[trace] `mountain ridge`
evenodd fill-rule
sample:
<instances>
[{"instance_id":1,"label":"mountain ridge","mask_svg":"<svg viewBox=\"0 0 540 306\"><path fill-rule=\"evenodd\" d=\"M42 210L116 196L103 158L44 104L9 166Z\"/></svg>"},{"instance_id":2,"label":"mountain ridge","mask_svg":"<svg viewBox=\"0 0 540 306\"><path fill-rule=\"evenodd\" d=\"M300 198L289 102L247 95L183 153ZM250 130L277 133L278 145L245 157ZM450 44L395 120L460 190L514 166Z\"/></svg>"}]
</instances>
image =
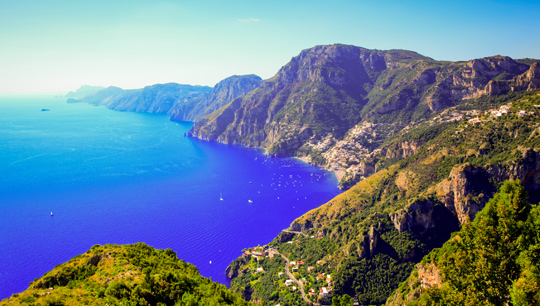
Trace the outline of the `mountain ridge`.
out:
<instances>
[{"instance_id":1,"label":"mountain ridge","mask_svg":"<svg viewBox=\"0 0 540 306\"><path fill-rule=\"evenodd\" d=\"M82 102L94 105L103 105L110 109L121 111L128 111L154 113L160 113L164 114L168 113L175 103L199 96L210 91L211 87L201 86L185 85L174 83L168 83L164 84L158 84L152 85L139 89L132 89L126 90L112 86L89 94L79 99L68 99L68 103Z\"/></svg>"},{"instance_id":2,"label":"mountain ridge","mask_svg":"<svg viewBox=\"0 0 540 306\"><path fill-rule=\"evenodd\" d=\"M341 186L348 190L326 204L301 216L266 246L248 249L226 269L232 279L231 288L249 300L267 304L300 302L300 295L289 289L282 278L283 262L268 255L274 250L296 262L296 279L302 281L306 289L330 290L329 298L356 294L360 303L383 303L410 274L423 257L449 239L452 233L467 225L486 205L504 181L519 179L528 192L531 203L540 200L540 97L540 61L531 59L514 59L504 56L494 56L460 62L438 61L411 51L401 50L380 51L345 45L330 45L306 49L279 70L275 76L195 122L190 134L203 139L266 149L268 153L296 157L341 174ZM328 302L323 298L309 294L313 302Z\"/></svg>"},{"instance_id":3,"label":"mountain ridge","mask_svg":"<svg viewBox=\"0 0 540 306\"><path fill-rule=\"evenodd\" d=\"M132 89L126 90L112 86L105 88L98 86L94 87L85 85L75 92L71 92L66 96L69 103L85 102L93 105L102 105L110 109L118 111L127 111L153 113L169 114L172 121L195 121L212 112L235 98L248 92L259 86L262 81L260 77L253 75L233 75L221 81L212 88L205 86L176 84L178 83L155 84L139 89Z\"/></svg>"},{"instance_id":4,"label":"mountain ridge","mask_svg":"<svg viewBox=\"0 0 540 306\"><path fill-rule=\"evenodd\" d=\"M425 120L429 117L450 107L459 105L472 98L540 88L540 63L536 60L516 60L503 56L494 56L462 62L438 61L411 51L401 50L381 51L346 45L329 45L303 50L287 64L282 67L276 75L248 94L233 101L222 108L196 122L189 134L202 139L265 149L268 153L296 157L336 172L339 178L347 176L344 187L358 180L355 174L359 164L368 162L362 155L349 150L348 154L355 158L346 162L346 166L333 166L340 161L320 157L345 137L350 130L366 122L385 125L382 133L390 136L404 128L410 123ZM325 150L313 149L326 141L332 144ZM381 142L387 137L373 140Z\"/></svg>"},{"instance_id":5,"label":"mountain ridge","mask_svg":"<svg viewBox=\"0 0 540 306\"><path fill-rule=\"evenodd\" d=\"M178 103L173 106L169 112L171 116L169 120L176 121L196 121L218 109L227 103L233 100L239 96L244 95L257 87L261 84L262 79L258 76L252 74L250 75L235 75L224 79L216 84L211 91L202 96L195 97L184 103Z\"/></svg>"}]
</instances>

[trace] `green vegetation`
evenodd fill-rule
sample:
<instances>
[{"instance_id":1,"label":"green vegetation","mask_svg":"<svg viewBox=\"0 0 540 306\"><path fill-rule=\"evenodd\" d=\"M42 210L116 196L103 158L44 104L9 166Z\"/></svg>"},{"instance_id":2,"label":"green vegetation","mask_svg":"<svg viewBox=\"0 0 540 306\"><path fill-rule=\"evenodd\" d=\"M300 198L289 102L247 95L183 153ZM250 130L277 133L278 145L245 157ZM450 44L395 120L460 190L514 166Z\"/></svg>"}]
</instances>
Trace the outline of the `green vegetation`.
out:
<instances>
[{"instance_id":1,"label":"green vegetation","mask_svg":"<svg viewBox=\"0 0 540 306\"><path fill-rule=\"evenodd\" d=\"M421 266L429 266L439 271L441 279L420 290L417 285L424 274L416 271L400 287L395 297L389 301L390 305L399 304L410 296L416 296L406 305L540 305L540 207L526 202L527 194L519 181L506 181L500 190L477 216L472 223L467 224L439 249L434 250L422 260Z\"/></svg>"},{"instance_id":2,"label":"green vegetation","mask_svg":"<svg viewBox=\"0 0 540 306\"><path fill-rule=\"evenodd\" d=\"M404 140L419 144L416 153L404 158L399 153L396 157L376 156L378 172L358 183L326 204L305 214L293 222L294 227L304 227L303 234L285 239L283 234L269 244L292 261L303 260L306 266L316 267L311 272L300 266L297 275L307 280L306 291L312 288L317 292L322 287L332 288L328 303L335 297L345 295L356 296L361 304L383 304L401 282L409 276L418 262L433 249L442 246L461 225L474 218L508 177L521 178L523 186L529 191L529 202L538 202L540 195L534 187L540 148L540 110L534 105L540 105L539 91L499 98L469 100L470 105L482 104L497 109L503 105L508 105L508 113L501 116L489 114L471 115L458 122L427 120L395 135L381 146L397 152ZM283 284L285 279L277 279L277 273L256 274L239 261L243 274L232 281L231 289L243 293L249 280L252 300L260 301L267 306L272 304L266 298L270 292L272 303L303 303L299 294ZM317 278L319 273L332 274L331 284ZM267 265L277 259L264 258L262 265ZM476 117L482 118L479 123L474 124L467 121Z\"/></svg>"},{"instance_id":3,"label":"green vegetation","mask_svg":"<svg viewBox=\"0 0 540 306\"><path fill-rule=\"evenodd\" d=\"M32 282L27 290L2 301L0 305L186 305L249 305L246 301L222 285L201 276L196 267L177 258L175 253L170 249L160 250L155 249L143 243L137 243L132 245L95 245L87 252L77 256L65 263L57 266L42 277Z\"/></svg>"}]
</instances>

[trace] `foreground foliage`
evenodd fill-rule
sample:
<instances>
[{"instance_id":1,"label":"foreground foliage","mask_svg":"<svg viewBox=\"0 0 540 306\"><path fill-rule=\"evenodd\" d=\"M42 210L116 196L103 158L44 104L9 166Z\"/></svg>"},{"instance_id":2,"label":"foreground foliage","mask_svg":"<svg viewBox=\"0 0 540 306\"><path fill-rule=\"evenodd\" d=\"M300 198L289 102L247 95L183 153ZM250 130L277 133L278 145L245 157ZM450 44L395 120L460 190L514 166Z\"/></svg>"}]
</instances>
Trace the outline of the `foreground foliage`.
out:
<instances>
[{"instance_id":1,"label":"foreground foliage","mask_svg":"<svg viewBox=\"0 0 540 306\"><path fill-rule=\"evenodd\" d=\"M447 242L440 249L436 249L424 258L420 266L430 266L432 271L440 273L440 280L429 282L424 272L415 271L408 280L402 284L394 297L388 301L390 305L404 304L409 305L540 305L540 207L526 202L526 193L519 181L505 183L501 189L471 223L467 224Z\"/></svg>"},{"instance_id":2,"label":"foreground foliage","mask_svg":"<svg viewBox=\"0 0 540 306\"><path fill-rule=\"evenodd\" d=\"M229 290L223 285L201 276L196 267L177 258L176 253L169 249L161 250L155 249L143 243L137 243L132 245L95 245L87 252L77 256L65 263L57 266L42 277L32 282L27 290L2 301L0 305L249 305L241 297Z\"/></svg>"}]
</instances>

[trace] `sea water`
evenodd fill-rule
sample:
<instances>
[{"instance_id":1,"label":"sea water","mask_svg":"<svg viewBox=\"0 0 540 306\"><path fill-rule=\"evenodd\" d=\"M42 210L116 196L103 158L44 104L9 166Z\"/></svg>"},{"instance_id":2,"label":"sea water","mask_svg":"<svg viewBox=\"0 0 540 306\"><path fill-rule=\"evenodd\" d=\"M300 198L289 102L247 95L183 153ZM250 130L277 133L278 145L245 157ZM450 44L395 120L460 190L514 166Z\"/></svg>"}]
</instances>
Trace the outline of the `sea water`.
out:
<instances>
[{"instance_id":1,"label":"sea water","mask_svg":"<svg viewBox=\"0 0 540 306\"><path fill-rule=\"evenodd\" d=\"M0 300L26 289L31 281L96 244L123 244L143 242L157 248L171 248L180 258L197 266L203 276L228 285L224 268L242 253L241 249L269 242L300 215L326 202L338 194L337 179L333 174L289 158L269 158L259 150L231 146L184 137L192 126L190 122L177 123L169 121L166 115L118 112L86 104L67 104L64 99L43 95L26 96L2 95L0 102Z\"/></svg>"}]
</instances>

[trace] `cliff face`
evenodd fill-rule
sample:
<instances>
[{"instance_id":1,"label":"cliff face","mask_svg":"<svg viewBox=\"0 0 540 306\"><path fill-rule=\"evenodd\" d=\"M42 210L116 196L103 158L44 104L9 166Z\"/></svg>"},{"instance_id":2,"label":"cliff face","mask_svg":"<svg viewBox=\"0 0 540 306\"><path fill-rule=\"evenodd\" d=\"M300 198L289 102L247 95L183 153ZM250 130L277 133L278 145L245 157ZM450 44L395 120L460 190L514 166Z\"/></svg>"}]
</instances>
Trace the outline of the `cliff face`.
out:
<instances>
[{"instance_id":1,"label":"cliff face","mask_svg":"<svg viewBox=\"0 0 540 306\"><path fill-rule=\"evenodd\" d=\"M417 264L432 250L440 247L450 238L452 233L475 221L504 181L519 179L531 203L537 203L540 197L540 90L503 96L474 98L465 105L454 107L419 124L410 124L401 132L395 135L368 154L378 170L327 203L306 213L291 223L290 229L304 234L280 235L269 245L292 260L301 259L308 265L317 266L317 272L331 273L335 294L357 295L361 304L384 303L416 267L416 278L409 283L410 293L395 298L401 300L397 305L413 300L425 291L438 288L444 278L439 265ZM232 280L231 288L238 288L257 278L262 282L270 282L272 275L255 275L248 271ZM377 126L362 126L355 135L364 135L364 131L379 133ZM327 136L321 144L335 147L341 145L332 141ZM314 275L300 269L300 274L306 278ZM260 289L255 288L254 295L261 295ZM358 149L363 142L355 138L359 146L353 147ZM281 290L277 287L267 291ZM324 267L318 266L322 260Z\"/></svg>"},{"instance_id":2,"label":"cliff face","mask_svg":"<svg viewBox=\"0 0 540 306\"><path fill-rule=\"evenodd\" d=\"M103 105L111 109L119 111L148 112L146 113L168 113L175 103L184 103L191 99L201 96L210 91L211 87L184 85L173 83L159 84L145 87L141 89L124 90L117 87L110 87L90 94L78 100L71 100L68 102L83 102L95 105Z\"/></svg>"},{"instance_id":3,"label":"cliff face","mask_svg":"<svg viewBox=\"0 0 540 306\"><path fill-rule=\"evenodd\" d=\"M262 83L262 79L255 75L245 75L241 76L232 76L221 81L214 86L212 90L204 95L185 101L178 101L174 104L169 112L171 115L170 119L174 121L196 121L220 108L231 101L238 97L246 94L257 87Z\"/></svg>"},{"instance_id":4,"label":"cliff face","mask_svg":"<svg viewBox=\"0 0 540 306\"><path fill-rule=\"evenodd\" d=\"M537 305L540 301L540 265L535 255L540 243L538 236L540 216L538 206L529 204L526 200L527 195L519 181L507 181L501 186L500 190L477 215L473 222L468 223L439 249L435 249L418 264L407 280L403 282L388 300L386 305L481 305Z\"/></svg>"},{"instance_id":5,"label":"cliff face","mask_svg":"<svg viewBox=\"0 0 540 306\"><path fill-rule=\"evenodd\" d=\"M71 93L67 95L69 103L83 102L95 105L103 105L111 109L119 111L126 111L170 114L173 121L196 121L218 109L238 97L246 94L257 87L262 83L262 79L255 75L246 75L242 76L232 76L221 81L214 87L184 85L173 83L152 85L141 89L126 90L116 87L101 88L84 86L75 93Z\"/></svg>"},{"instance_id":6,"label":"cliff face","mask_svg":"<svg viewBox=\"0 0 540 306\"><path fill-rule=\"evenodd\" d=\"M203 139L211 139L226 143L235 143L251 146L271 148L271 151L282 154L290 154L303 145L304 141L313 135L327 131L333 131L343 134L357 122L367 93L362 85L374 83L370 75L375 75L386 67L381 52L349 46L320 46L312 49L303 51L289 63L280 69L274 78L264 82L259 88L204 119L202 123L194 126L192 133Z\"/></svg>"},{"instance_id":7,"label":"cliff face","mask_svg":"<svg viewBox=\"0 0 540 306\"><path fill-rule=\"evenodd\" d=\"M113 110L154 113L168 113L175 103L187 102L189 100L202 95L210 91L211 87L184 85L173 83L167 84L158 84L146 87L140 90L127 90L124 94L100 103Z\"/></svg>"},{"instance_id":8,"label":"cliff face","mask_svg":"<svg viewBox=\"0 0 540 306\"><path fill-rule=\"evenodd\" d=\"M271 79L266 81L254 91L204 118L193 127L191 133L197 137L226 143L265 148L274 153L289 155L296 154L303 155L301 148L314 139L322 139L329 133L341 139L349 129L364 120L392 123L396 131L413 121L423 118L450 106L460 104L462 100L485 95L497 95L511 91L532 90L538 87L539 82L538 63L531 65L517 62L507 57L497 56L462 62L438 62L413 52L400 50L380 51L345 45L316 46L303 51L286 65ZM413 148L405 150L404 154L410 154Z\"/></svg>"}]
</instances>

